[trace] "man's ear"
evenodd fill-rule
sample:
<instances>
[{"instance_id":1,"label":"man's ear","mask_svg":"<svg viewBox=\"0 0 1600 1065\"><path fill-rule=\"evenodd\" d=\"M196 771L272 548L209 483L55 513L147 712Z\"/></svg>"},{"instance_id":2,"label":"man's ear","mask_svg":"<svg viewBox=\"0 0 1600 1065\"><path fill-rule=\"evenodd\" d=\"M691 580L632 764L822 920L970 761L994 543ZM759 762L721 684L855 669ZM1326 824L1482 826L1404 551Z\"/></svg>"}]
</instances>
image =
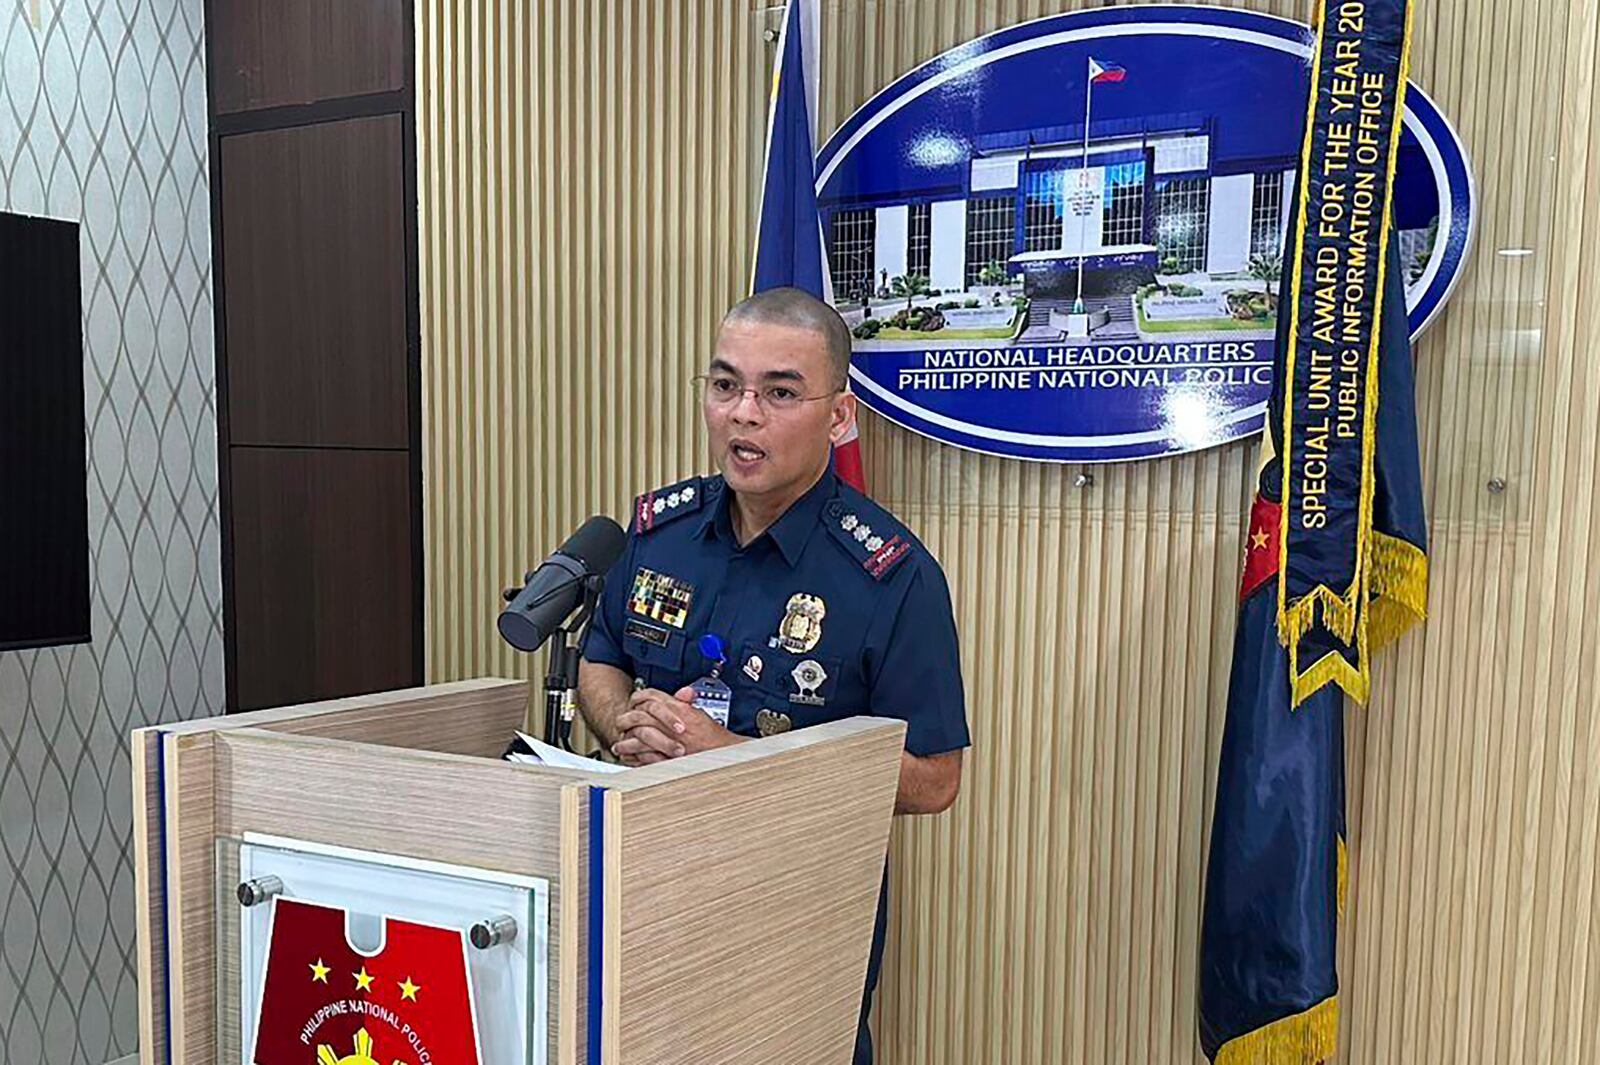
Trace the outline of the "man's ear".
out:
<instances>
[{"instance_id":1,"label":"man's ear","mask_svg":"<svg viewBox=\"0 0 1600 1065\"><path fill-rule=\"evenodd\" d=\"M831 411L831 420L829 433L830 441L833 445L839 444L855 424L857 413L857 398L851 393L845 390L835 397Z\"/></svg>"}]
</instances>

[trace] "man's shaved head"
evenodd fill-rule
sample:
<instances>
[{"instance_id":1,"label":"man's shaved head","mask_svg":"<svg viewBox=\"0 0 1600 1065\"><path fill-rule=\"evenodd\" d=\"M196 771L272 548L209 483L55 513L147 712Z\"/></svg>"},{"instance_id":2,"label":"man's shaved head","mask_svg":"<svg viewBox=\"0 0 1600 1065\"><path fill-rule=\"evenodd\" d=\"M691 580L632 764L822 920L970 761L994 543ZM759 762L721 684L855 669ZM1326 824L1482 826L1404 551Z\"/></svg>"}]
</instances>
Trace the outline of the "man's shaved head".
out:
<instances>
[{"instance_id":1,"label":"man's shaved head","mask_svg":"<svg viewBox=\"0 0 1600 1065\"><path fill-rule=\"evenodd\" d=\"M801 289L790 287L782 287L766 290L746 298L727 312L721 324L725 327L731 324L766 324L783 326L817 334L825 343L836 387L844 388L848 376L852 344L850 329L834 308Z\"/></svg>"},{"instance_id":2,"label":"man's shaved head","mask_svg":"<svg viewBox=\"0 0 1600 1065\"><path fill-rule=\"evenodd\" d=\"M761 292L737 304L723 317L703 382L702 410L713 455L729 488L744 506L767 516L755 524L758 530L818 481L828 467L830 450L854 424L855 399L846 388L852 335L834 309L802 290L785 287Z\"/></svg>"}]
</instances>

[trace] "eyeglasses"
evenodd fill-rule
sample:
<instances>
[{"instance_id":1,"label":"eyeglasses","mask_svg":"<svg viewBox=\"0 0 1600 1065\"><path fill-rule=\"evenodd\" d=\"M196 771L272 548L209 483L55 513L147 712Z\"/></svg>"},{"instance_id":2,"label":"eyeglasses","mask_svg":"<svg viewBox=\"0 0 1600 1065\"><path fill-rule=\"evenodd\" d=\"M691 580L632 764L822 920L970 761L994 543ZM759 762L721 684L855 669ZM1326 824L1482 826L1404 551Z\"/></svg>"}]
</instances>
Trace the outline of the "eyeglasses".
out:
<instances>
[{"instance_id":1,"label":"eyeglasses","mask_svg":"<svg viewBox=\"0 0 1600 1065\"><path fill-rule=\"evenodd\" d=\"M706 402L719 407L730 407L738 403L746 393L753 394L759 406L770 412L791 413L805 403L831 399L843 389L837 388L819 395L805 396L789 384L771 384L756 388L745 387L736 377L724 374L701 374L691 379L700 390Z\"/></svg>"}]
</instances>

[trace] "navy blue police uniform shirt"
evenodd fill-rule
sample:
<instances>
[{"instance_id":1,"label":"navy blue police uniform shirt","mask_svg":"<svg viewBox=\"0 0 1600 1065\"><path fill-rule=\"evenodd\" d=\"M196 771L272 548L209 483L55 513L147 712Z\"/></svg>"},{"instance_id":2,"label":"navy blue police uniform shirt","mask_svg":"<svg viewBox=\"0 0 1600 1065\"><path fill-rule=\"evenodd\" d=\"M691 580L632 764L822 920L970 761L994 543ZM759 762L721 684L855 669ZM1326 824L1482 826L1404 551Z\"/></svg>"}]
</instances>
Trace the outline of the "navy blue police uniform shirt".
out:
<instances>
[{"instance_id":1,"label":"navy blue police uniform shirt","mask_svg":"<svg viewBox=\"0 0 1600 1065\"><path fill-rule=\"evenodd\" d=\"M638 497L625 553L610 573L583 651L584 659L616 667L669 695L707 674L713 666L698 647L707 632L721 636L729 651L720 675L732 690L728 729L752 738L858 715L898 718L907 722L906 749L920 757L969 746L957 637L947 584L939 564L915 537L888 512L837 479L831 470L762 534L741 549L732 531L728 491L720 476L696 478Z\"/></svg>"},{"instance_id":2,"label":"navy blue police uniform shirt","mask_svg":"<svg viewBox=\"0 0 1600 1065\"><path fill-rule=\"evenodd\" d=\"M720 675L731 689L729 730L746 737L768 735L857 715L904 719L907 751L924 757L969 746L957 637L947 584L937 560L891 515L829 472L760 536L741 548L735 539L728 508L729 494L721 477L693 478L637 499L626 552L611 571L582 653L588 661L613 665L656 689L672 694L708 673L713 665L699 651L700 637L711 632L723 638L729 653ZM880 891L855 1050L854 1065L871 1065L874 1053L867 1020L878 979L887 926L887 891Z\"/></svg>"}]
</instances>

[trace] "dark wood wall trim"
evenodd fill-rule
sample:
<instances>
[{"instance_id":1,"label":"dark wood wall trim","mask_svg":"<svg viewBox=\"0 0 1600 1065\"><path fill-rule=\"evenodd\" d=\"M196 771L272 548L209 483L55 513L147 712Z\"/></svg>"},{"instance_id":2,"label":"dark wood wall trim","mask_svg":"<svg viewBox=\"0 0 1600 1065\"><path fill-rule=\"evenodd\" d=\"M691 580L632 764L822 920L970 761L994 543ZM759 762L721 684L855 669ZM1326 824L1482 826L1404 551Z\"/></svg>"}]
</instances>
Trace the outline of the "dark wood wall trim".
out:
<instances>
[{"instance_id":1,"label":"dark wood wall trim","mask_svg":"<svg viewBox=\"0 0 1600 1065\"><path fill-rule=\"evenodd\" d=\"M210 133L220 136L274 129L281 129L346 119L411 113L412 97L410 90L399 90L304 104L288 105L255 111L210 116Z\"/></svg>"},{"instance_id":2,"label":"dark wood wall trim","mask_svg":"<svg viewBox=\"0 0 1600 1065\"><path fill-rule=\"evenodd\" d=\"M223 598L227 710L231 712L263 705L262 699L319 698L365 690L421 684L424 676L422 454L414 13L411 0L352 0L331 6L320 0L206 0L206 30ZM248 434L238 419L240 374L230 374L229 314L251 286L228 282L227 155L234 139L294 130L299 135L337 123L390 117L398 121L401 234L398 265L403 271L404 419L391 430L371 434L349 427L348 439L319 434L300 417L276 417L270 409L252 411ZM338 558L309 558L263 544L262 529L252 527L243 541L250 566L266 563L282 572L239 572L240 535L236 523L243 488L247 506L259 506L264 483L292 492L252 454L285 469L298 469L311 452L361 478L378 469L377 483L397 492L393 461L403 463L405 549L385 534L372 547L406 568L398 599L369 567L360 585L327 590L345 599L316 605L331 626L358 624L375 613L405 612L406 647L397 662L379 642L351 639L308 648L303 633L277 633L247 649L242 660L239 642L241 614L255 623L291 628L304 619L281 618L263 622L252 599L241 613L240 593L255 596L264 582L315 579L340 572ZM261 663L249 660L265 643L283 669L307 671L263 687ZM330 473L319 469L297 481L310 508L326 502ZM322 531L311 532L357 560L363 543ZM366 504L401 519L391 502L370 496ZM316 516L284 514L273 518L288 527ZM367 655L368 663L335 660L340 654ZM246 485L238 482L238 462L247 463Z\"/></svg>"}]
</instances>

